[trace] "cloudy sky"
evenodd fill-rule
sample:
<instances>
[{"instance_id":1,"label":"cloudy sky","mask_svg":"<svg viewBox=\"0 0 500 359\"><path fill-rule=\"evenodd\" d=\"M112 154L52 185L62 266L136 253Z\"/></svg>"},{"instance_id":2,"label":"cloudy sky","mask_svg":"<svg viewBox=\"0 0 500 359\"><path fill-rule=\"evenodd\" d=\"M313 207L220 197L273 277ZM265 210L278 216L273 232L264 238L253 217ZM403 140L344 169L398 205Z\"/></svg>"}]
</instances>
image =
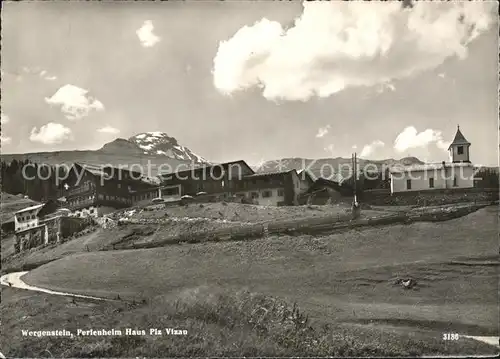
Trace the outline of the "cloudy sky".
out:
<instances>
[{"instance_id":1,"label":"cloudy sky","mask_svg":"<svg viewBox=\"0 0 500 359\"><path fill-rule=\"evenodd\" d=\"M2 17L2 153L14 153L76 149L96 149L117 137L127 138L141 132L162 130L196 153L212 161L245 159L252 163L265 159L292 157L320 158L347 156L354 150L362 157L376 159L415 156L428 161L447 160L446 148L458 125L471 144L472 162L493 165L497 164L497 26L495 2L422 3L404 9L400 3L317 3L248 1L238 2L191 1L154 3L144 2L99 3L79 2L32 2L4 3Z\"/></svg>"}]
</instances>

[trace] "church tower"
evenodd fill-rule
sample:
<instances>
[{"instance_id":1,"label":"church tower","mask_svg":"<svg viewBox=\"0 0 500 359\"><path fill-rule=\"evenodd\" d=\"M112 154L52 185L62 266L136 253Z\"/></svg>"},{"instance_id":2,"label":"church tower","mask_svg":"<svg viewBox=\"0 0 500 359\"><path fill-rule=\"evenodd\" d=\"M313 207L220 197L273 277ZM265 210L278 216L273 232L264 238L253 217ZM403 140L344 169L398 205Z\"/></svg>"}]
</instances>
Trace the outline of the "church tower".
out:
<instances>
[{"instance_id":1,"label":"church tower","mask_svg":"<svg viewBox=\"0 0 500 359\"><path fill-rule=\"evenodd\" d=\"M457 131L455 137L453 141L450 145L448 149L450 156L450 160L454 163L463 162L470 163L470 157L469 150L471 143L467 141L461 132L458 125Z\"/></svg>"}]
</instances>

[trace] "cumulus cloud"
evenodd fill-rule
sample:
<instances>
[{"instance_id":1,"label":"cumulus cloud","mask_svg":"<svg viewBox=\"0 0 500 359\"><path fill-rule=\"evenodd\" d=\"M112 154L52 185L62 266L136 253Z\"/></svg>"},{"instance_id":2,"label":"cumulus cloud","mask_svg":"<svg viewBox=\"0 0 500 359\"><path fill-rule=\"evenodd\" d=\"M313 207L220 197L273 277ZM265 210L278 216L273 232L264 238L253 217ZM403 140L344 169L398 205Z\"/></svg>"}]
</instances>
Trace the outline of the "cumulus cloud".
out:
<instances>
[{"instance_id":1,"label":"cumulus cloud","mask_svg":"<svg viewBox=\"0 0 500 359\"><path fill-rule=\"evenodd\" d=\"M4 144L3 145L11 143L11 137L4 136L3 134L4 133L0 134L0 145ZM0 123L3 125L9 122L10 122L10 120L9 116L3 113L1 113L1 119Z\"/></svg>"},{"instance_id":2,"label":"cumulus cloud","mask_svg":"<svg viewBox=\"0 0 500 359\"><path fill-rule=\"evenodd\" d=\"M156 36L153 32L154 28L153 24L151 20L146 20L143 24L136 32L137 35L143 47L151 47L155 45L160 41L160 37Z\"/></svg>"},{"instance_id":3,"label":"cumulus cloud","mask_svg":"<svg viewBox=\"0 0 500 359\"><path fill-rule=\"evenodd\" d=\"M427 129L424 131L419 133L415 127L409 126L404 129L396 138L394 144L394 149L399 152L403 152L408 149L417 148L425 148L431 144L435 144L438 148L443 150L447 150L449 146L449 142L444 141L441 131L431 129Z\"/></svg>"},{"instance_id":4,"label":"cumulus cloud","mask_svg":"<svg viewBox=\"0 0 500 359\"><path fill-rule=\"evenodd\" d=\"M105 109L102 103L94 97L89 94L89 91L73 85L67 84L58 89L56 93L51 98L45 98L46 103L52 106L60 107L62 112L68 120L79 120L89 115L92 110L98 111L102 111Z\"/></svg>"},{"instance_id":5,"label":"cumulus cloud","mask_svg":"<svg viewBox=\"0 0 500 359\"><path fill-rule=\"evenodd\" d=\"M383 142L379 140L376 140L371 143L364 146L360 154L360 157L366 157L372 155L375 151L377 149L385 146L384 142Z\"/></svg>"},{"instance_id":6,"label":"cumulus cloud","mask_svg":"<svg viewBox=\"0 0 500 359\"><path fill-rule=\"evenodd\" d=\"M328 146L323 149L328 152L333 158L334 155L334 148L335 148L333 144L329 144Z\"/></svg>"},{"instance_id":7,"label":"cumulus cloud","mask_svg":"<svg viewBox=\"0 0 500 359\"><path fill-rule=\"evenodd\" d=\"M10 144L12 139L11 138L11 137L4 136L3 134L0 134L0 145L3 145Z\"/></svg>"},{"instance_id":8,"label":"cumulus cloud","mask_svg":"<svg viewBox=\"0 0 500 359\"><path fill-rule=\"evenodd\" d=\"M49 75L47 70L43 70L39 67L29 67L25 66L21 68L22 72L28 75L35 75L43 79L47 80L52 81L57 79L57 77L53 75Z\"/></svg>"},{"instance_id":9,"label":"cumulus cloud","mask_svg":"<svg viewBox=\"0 0 500 359\"><path fill-rule=\"evenodd\" d=\"M44 144L59 144L67 140L72 139L72 133L70 129L60 124L51 122L38 129L36 127L32 128L30 136L30 140L34 142L38 142Z\"/></svg>"},{"instance_id":10,"label":"cumulus cloud","mask_svg":"<svg viewBox=\"0 0 500 359\"><path fill-rule=\"evenodd\" d=\"M318 133L316 134L316 138L321 138L328 134L330 127L330 125L325 125L327 126L318 129Z\"/></svg>"},{"instance_id":11,"label":"cumulus cloud","mask_svg":"<svg viewBox=\"0 0 500 359\"><path fill-rule=\"evenodd\" d=\"M1 124L5 124L9 122L10 122L10 120L9 116L3 113L1 113L1 118L0 122Z\"/></svg>"},{"instance_id":12,"label":"cumulus cloud","mask_svg":"<svg viewBox=\"0 0 500 359\"><path fill-rule=\"evenodd\" d=\"M96 131L100 133L111 134L117 134L121 131L118 129L110 126L107 126L100 128Z\"/></svg>"},{"instance_id":13,"label":"cumulus cloud","mask_svg":"<svg viewBox=\"0 0 500 359\"><path fill-rule=\"evenodd\" d=\"M350 87L363 86L372 86L407 77L439 66L445 59L455 56L463 59L467 54L467 45L492 25L496 6L494 2L419 2L410 7L404 7L398 2L304 2L302 14L289 29L284 29L280 23L265 18L250 26L241 27L229 40L220 42L213 66L213 84L222 94L231 94L237 91L260 86L266 99L306 100L313 96L326 97Z\"/></svg>"}]
</instances>

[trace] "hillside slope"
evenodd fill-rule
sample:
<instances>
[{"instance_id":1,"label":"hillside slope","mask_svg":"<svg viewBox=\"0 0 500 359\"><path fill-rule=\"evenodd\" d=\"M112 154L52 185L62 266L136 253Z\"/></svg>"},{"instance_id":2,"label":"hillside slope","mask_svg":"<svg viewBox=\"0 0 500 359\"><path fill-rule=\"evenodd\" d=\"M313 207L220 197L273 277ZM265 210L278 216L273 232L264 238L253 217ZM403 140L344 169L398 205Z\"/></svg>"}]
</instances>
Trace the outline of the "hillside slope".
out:
<instances>
[{"instance_id":1,"label":"hillside slope","mask_svg":"<svg viewBox=\"0 0 500 359\"><path fill-rule=\"evenodd\" d=\"M344 322L365 320L382 321L401 321L414 329L427 326L440 333L452 328L461 328L461 333L468 333L468 327L478 329L476 335L492 335L498 331L498 285L497 265L490 260L499 254L495 237L498 209L489 207L462 218L440 223L416 223L409 225L394 225L316 237L306 236L291 237L285 236L251 241L196 244L141 250L94 252L69 256L42 266L30 272L23 279L29 284L56 290L110 297L119 293L122 298L148 298L202 285L221 286L229 290L237 290L242 288L295 301L311 314L311 318L317 321ZM418 282L416 291L407 291L393 284L396 278L413 278Z\"/></svg>"}]
</instances>

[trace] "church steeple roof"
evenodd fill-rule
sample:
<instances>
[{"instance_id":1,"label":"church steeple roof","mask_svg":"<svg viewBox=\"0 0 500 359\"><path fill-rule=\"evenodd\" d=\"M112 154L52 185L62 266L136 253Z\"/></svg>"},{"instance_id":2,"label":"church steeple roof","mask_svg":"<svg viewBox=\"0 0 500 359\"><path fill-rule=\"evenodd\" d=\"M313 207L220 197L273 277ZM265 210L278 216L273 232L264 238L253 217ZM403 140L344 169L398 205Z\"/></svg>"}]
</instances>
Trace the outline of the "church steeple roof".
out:
<instances>
[{"instance_id":1,"label":"church steeple roof","mask_svg":"<svg viewBox=\"0 0 500 359\"><path fill-rule=\"evenodd\" d=\"M460 130L460 126L457 126L457 131L454 139L450 145L449 148L450 148L454 145L470 145L470 142L467 141L464 136Z\"/></svg>"}]
</instances>

